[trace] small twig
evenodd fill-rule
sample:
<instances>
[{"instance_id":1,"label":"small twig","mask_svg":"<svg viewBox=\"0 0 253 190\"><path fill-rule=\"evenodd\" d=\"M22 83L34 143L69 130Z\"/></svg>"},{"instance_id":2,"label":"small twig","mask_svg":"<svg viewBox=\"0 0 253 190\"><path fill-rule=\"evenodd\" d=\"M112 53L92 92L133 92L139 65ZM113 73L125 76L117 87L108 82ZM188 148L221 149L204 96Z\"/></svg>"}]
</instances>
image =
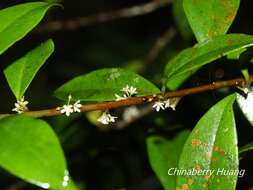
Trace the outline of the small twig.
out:
<instances>
[{"instance_id":1,"label":"small twig","mask_svg":"<svg viewBox=\"0 0 253 190\"><path fill-rule=\"evenodd\" d=\"M37 32L50 32L62 30L75 30L81 27L92 25L100 23L103 23L123 18L136 17L134 16L144 15L153 12L162 7L166 6L171 3L172 3L172 0L158 0L156 1L152 1L144 4L138 5L132 7L106 12L104 12L89 16L85 16L67 20L61 20L51 21L42 25L36 29L34 30Z\"/></svg>"},{"instance_id":2,"label":"small twig","mask_svg":"<svg viewBox=\"0 0 253 190\"><path fill-rule=\"evenodd\" d=\"M16 183L11 185L6 189L9 190L20 190L25 188L26 185L27 184L22 181L20 181Z\"/></svg>"},{"instance_id":3,"label":"small twig","mask_svg":"<svg viewBox=\"0 0 253 190\"><path fill-rule=\"evenodd\" d=\"M149 52L146 58L146 60L145 62L147 65L153 63L158 56L162 49L175 37L176 33L176 32L175 28L171 27L164 33L164 34L159 37Z\"/></svg>"},{"instance_id":4,"label":"small twig","mask_svg":"<svg viewBox=\"0 0 253 190\"><path fill-rule=\"evenodd\" d=\"M245 79L241 77L242 78L237 78L229 80L223 81L214 82L210 84L200 86L191 88L183 89L175 91L165 93L164 97L160 94L156 94L147 96L136 97L132 97L124 100L119 101L105 102L90 104L86 104L82 105L81 110L82 112L86 112L100 110L107 110L114 109L127 106L134 105L142 104L159 100L161 98L163 98L168 99L166 98L182 97L194 94L197 94L222 88L227 87L238 86L242 86L246 83ZM24 113L23 114L23 115L27 115L33 117L45 117L61 115L62 114L57 108L53 108L51 109L35 111L28 111ZM0 114L0 118L7 117L5 116L15 115L13 114ZM253 75L250 75L250 80L253 81Z\"/></svg>"}]
</instances>

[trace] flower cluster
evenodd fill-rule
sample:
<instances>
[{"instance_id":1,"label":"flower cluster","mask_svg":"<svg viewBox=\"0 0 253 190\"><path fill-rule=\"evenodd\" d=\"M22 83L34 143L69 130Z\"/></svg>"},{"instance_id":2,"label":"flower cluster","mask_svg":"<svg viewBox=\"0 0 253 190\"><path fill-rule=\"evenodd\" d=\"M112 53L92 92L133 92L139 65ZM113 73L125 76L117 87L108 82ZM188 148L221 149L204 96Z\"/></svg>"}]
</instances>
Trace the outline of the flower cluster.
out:
<instances>
[{"instance_id":1,"label":"flower cluster","mask_svg":"<svg viewBox=\"0 0 253 190\"><path fill-rule=\"evenodd\" d=\"M106 125L112 122L115 122L115 119L117 119L117 117L110 115L111 114L107 111L103 112L103 113L98 119L99 122L105 125Z\"/></svg>"},{"instance_id":2,"label":"flower cluster","mask_svg":"<svg viewBox=\"0 0 253 190\"><path fill-rule=\"evenodd\" d=\"M24 96L18 100L17 101L14 105L15 105L15 108L12 109L12 111L17 112L19 114L21 114L27 111L28 111L28 107L27 106L29 102L27 101L25 101Z\"/></svg>"},{"instance_id":3,"label":"flower cluster","mask_svg":"<svg viewBox=\"0 0 253 190\"><path fill-rule=\"evenodd\" d=\"M121 96L117 94L115 94L116 100L117 101L123 100L128 98L138 93L137 90L138 89L132 86L127 85L120 91L124 92L123 96Z\"/></svg>"},{"instance_id":4,"label":"flower cluster","mask_svg":"<svg viewBox=\"0 0 253 190\"><path fill-rule=\"evenodd\" d=\"M58 107L57 110L60 110L61 113L67 115L65 116L70 116L71 113L77 112L81 112L80 108L82 107L82 104L80 104L80 100L76 101L74 104L70 104L72 97L71 95L68 96L68 100L67 104L62 106L63 107Z\"/></svg>"},{"instance_id":5,"label":"flower cluster","mask_svg":"<svg viewBox=\"0 0 253 190\"><path fill-rule=\"evenodd\" d=\"M70 116L72 113L77 112L81 112L81 110L82 104L80 104L80 100L77 101L73 104L70 103L73 96L69 95L67 104L57 108L61 113L67 115L65 116ZM153 107L157 112L161 110L165 110L167 108L172 108L172 110L175 110L176 106L180 100L182 98L168 98L170 99L156 101L153 106ZM137 88L127 85L120 91L124 92L123 96L121 96L117 94L115 94L116 98L116 101L118 101L126 99L136 94L137 94ZM108 110L107 110L102 113L102 115L96 120L99 122L105 125L116 121L117 117L111 115ZM28 110L26 106L29 103L23 99L25 98L24 97L16 103L15 104L15 108L12 110L22 114L24 111ZM124 114L124 118L125 120L129 120L136 115L138 115L139 110L135 107L131 107L131 109L127 110Z\"/></svg>"},{"instance_id":6,"label":"flower cluster","mask_svg":"<svg viewBox=\"0 0 253 190\"><path fill-rule=\"evenodd\" d=\"M170 109L175 110L177 105L181 98L170 98L164 101L156 101L153 106L153 107L158 113L161 110L165 110L167 108L172 108Z\"/></svg>"},{"instance_id":7,"label":"flower cluster","mask_svg":"<svg viewBox=\"0 0 253 190\"><path fill-rule=\"evenodd\" d=\"M126 85L121 91L124 93L123 96L121 96L117 94L115 94L116 100L117 101L124 100L136 94L137 94L137 88L136 88L132 86ZM112 122L116 122L114 121L118 118L117 117L110 115L109 111L108 110L104 112L103 113L98 119L98 123L99 122L105 125L106 125Z\"/></svg>"}]
</instances>

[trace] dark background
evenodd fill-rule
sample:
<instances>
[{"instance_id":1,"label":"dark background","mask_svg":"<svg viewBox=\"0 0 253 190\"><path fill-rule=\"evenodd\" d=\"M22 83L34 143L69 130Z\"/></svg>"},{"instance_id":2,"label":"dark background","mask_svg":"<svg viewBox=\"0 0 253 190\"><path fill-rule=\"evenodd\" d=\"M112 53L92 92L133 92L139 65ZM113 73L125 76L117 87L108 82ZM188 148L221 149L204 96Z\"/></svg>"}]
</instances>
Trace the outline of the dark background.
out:
<instances>
[{"instance_id":1,"label":"dark background","mask_svg":"<svg viewBox=\"0 0 253 190\"><path fill-rule=\"evenodd\" d=\"M29 107L34 110L56 106L62 103L52 96L54 90L60 85L74 77L99 68L110 67L126 67L140 73L148 79L159 85L164 67L170 58L182 49L191 46L196 42L193 36L187 39L182 36L178 30L172 14L172 4L149 14L125 19L120 19L110 22L83 27L69 31L63 30L51 32L39 32L35 30L8 50L5 54L0 57L0 65L1 71L8 65L30 50L49 38L53 39L56 47L55 52L39 72L26 94L26 99L30 102ZM180 103L176 112L170 110L151 114L130 125L123 129L119 130L112 127L100 127L91 122L85 114L68 119L64 117L46 118L57 133L62 143L67 159L71 175L78 185L89 190L108 190L131 189L157 190L162 188L157 178L151 169L147 155L145 141L148 135L159 134L171 138L181 130L185 128L192 129L198 120L212 105L235 89L225 89L217 91L185 97ZM94 0L90 1L78 0L72 1L66 0L61 2L65 9L55 8L51 9L43 20L42 24L54 20L74 19L80 16L90 15L144 3L149 1L133 0ZM235 62L222 59L213 64L206 66L193 76L184 86L185 87L208 83L213 81L236 77L240 75ZM253 34L252 13L253 1L249 0L242 0L238 14L229 32ZM253 139L253 129L235 105L239 142L240 147ZM146 60L157 39L172 27L176 29L176 34L162 50L153 62L147 64ZM238 190L253 188L253 182L252 153L242 156L240 168L246 169L246 176L239 180ZM10 112L15 100L11 92L2 73L0 79L0 113ZM17 189L39 189L31 185L27 184L0 170L0 189L12 190ZM27 1L13 1L1 0L0 9ZM114 111L116 115L121 113L122 109Z\"/></svg>"}]
</instances>

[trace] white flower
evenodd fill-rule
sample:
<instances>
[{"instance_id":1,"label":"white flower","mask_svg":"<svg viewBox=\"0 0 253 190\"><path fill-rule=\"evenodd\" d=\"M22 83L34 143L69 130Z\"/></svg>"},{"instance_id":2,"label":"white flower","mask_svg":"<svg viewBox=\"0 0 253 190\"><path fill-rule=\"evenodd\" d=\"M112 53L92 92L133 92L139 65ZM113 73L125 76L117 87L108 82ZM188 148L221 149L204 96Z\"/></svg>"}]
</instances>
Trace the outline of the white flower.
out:
<instances>
[{"instance_id":1,"label":"white flower","mask_svg":"<svg viewBox=\"0 0 253 190\"><path fill-rule=\"evenodd\" d=\"M75 112L81 112L80 108L82 107L82 104L80 104L80 100L79 100L75 102L73 106L74 113Z\"/></svg>"},{"instance_id":2,"label":"white flower","mask_svg":"<svg viewBox=\"0 0 253 190\"><path fill-rule=\"evenodd\" d=\"M156 101L154 105L153 104L153 108L155 108L158 113L160 110L160 109L164 110L165 109L164 104L164 102L160 101Z\"/></svg>"},{"instance_id":3,"label":"white flower","mask_svg":"<svg viewBox=\"0 0 253 190\"><path fill-rule=\"evenodd\" d=\"M123 96L121 96L117 94L115 94L116 100L117 101L125 100L126 99L132 96L133 95L137 94L137 88L136 88L132 86L127 85L120 91L124 92Z\"/></svg>"},{"instance_id":4,"label":"white flower","mask_svg":"<svg viewBox=\"0 0 253 190\"><path fill-rule=\"evenodd\" d=\"M64 114L64 112L66 116L70 116L70 114L74 112L73 105L64 105L62 106L64 107L60 108L60 112Z\"/></svg>"},{"instance_id":5,"label":"white flower","mask_svg":"<svg viewBox=\"0 0 253 190\"><path fill-rule=\"evenodd\" d=\"M64 105L61 107L56 108L58 111L59 109L61 113L67 115L65 116L70 116L71 113L77 112L81 112L81 109L80 109L82 106L82 104L80 104L80 100L76 101L74 104L70 104L71 98L72 100L72 96L70 94L68 97L68 101L66 105Z\"/></svg>"},{"instance_id":6,"label":"white flower","mask_svg":"<svg viewBox=\"0 0 253 190\"><path fill-rule=\"evenodd\" d=\"M249 88L243 88L243 91L246 95L249 94L250 90Z\"/></svg>"},{"instance_id":7,"label":"white flower","mask_svg":"<svg viewBox=\"0 0 253 190\"><path fill-rule=\"evenodd\" d=\"M14 104L15 106L16 107L11 110L14 111L18 113L19 114L21 114L25 112L25 111L29 111L28 110L27 106L29 102L24 100L24 95L21 99L17 100L18 101Z\"/></svg>"},{"instance_id":8,"label":"white flower","mask_svg":"<svg viewBox=\"0 0 253 190\"><path fill-rule=\"evenodd\" d=\"M176 107L181 98L182 97L177 97L175 98L170 98L164 101L165 107L166 108L170 108L175 111L176 109Z\"/></svg>"},{"instance_id":9,"label":"white flower","mask_svg":"<svg viewBox=\"0 0 253 190\"><path fill-rule=\"evenodd\" d=\"M109 124L109 119L106 112L103 112L103 113L98 119L99 122L105 125L108 124Z\"/></svg>"},{"instance_id":10,"label":"white flower","mask_svg":"<svg viewBox=\"0 0 253 190\"><path fill-rule=\"evenodd\" d=\"M164 101L165 107L166 108L172 107L171 106L171 99L168 99Z\"/></svg>"},{"instance_id":11,"label":"white flower","mask_svg":"<svg viewBox=\"0 0 253 190\"><path fill-rule=\"evenodd\" d=\"M111 122L115 122L115 120L117 117L111 115L106 111L107 112L103 112L103 113L98 119L99 122L105 125L109 124Z\"/></svg>"},{"instance_id":12,"label":"white flower","mask_svg":"<svg viewBox=\"0 0 253 190\"><path fill-rule=\"evenodd\" d=\"M123 87L121 91L125 93L127 97L131 97L133 95L137 94L137 88L134 88L136 87L126 85L124 88Z\"/></svg>"},{"instance_id":13,"label":"white flower","mask_svg":"<svg viewBox=\"0 0 253 190\"><path fill-rule=\"evenodd\" d=\"M125 94L122 96L121 96L117 94L115 94L116 100L117 101L119 101L127 99L127 96Z\"/></svg>"},{"instance_id":14,"label":"white flower","mask_svg":"<svg viewBox=\"0 0 253 190\"><path fill-rule=\"evenodd\" d=\"M108 113L109 121L110 122L115 122L115 119L119 118L118 117L113 116L109 114Z\"/></svg>"}]
</instances>

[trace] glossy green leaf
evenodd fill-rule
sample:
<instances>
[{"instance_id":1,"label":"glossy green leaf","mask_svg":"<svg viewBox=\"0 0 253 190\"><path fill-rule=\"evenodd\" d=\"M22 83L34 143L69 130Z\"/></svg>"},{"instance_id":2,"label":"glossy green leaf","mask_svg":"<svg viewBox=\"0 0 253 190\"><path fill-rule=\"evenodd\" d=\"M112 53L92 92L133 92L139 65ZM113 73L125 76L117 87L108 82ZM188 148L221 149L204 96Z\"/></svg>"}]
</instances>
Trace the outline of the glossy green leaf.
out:
<instances>
[{"instance_id":1,"label":"glossy green leaf","mask_svg":"<svg viewBox=\"0 0 253 190\"><path fill-rule=\"evenodd\" d=\"M209 41L204 43L200 43L191 48L185 49L174 58L166 65L165 72L165 82L168 88L172 90L176 89L188 78L204 65L209 63L219 58L228 54L233 51L245 48L253 45L253 36L241 34L230 34L218 36Z\"/></svg>"},{"instance_id":2,"label":"glossy green leaf","mask_svg":"<svg viewBox=\"0 0 253 190\"><path fill-rule=\"evenodd\" d=\"M4 73L9 85L17 99L21 98L24 94L30 84L38 71L52 53L53 53L54 49L54 44L52 40L47 41L36 48L27 53L26 55L19 59L9 66L4 70Z\"/></svg>"},{"instance_id":3,"label":"glossy green leaf","mask_svg":"<svg viewBox=\"0 0 253 190\"><path fill-rule=\"evenodd\" d=\"M253 142L251 142L245 145L239 149L239 154L240 154L253 150Z\"/></svg>"},{"instance_id":4,"label":"glossy green leaf","mask_svg":"<svg viewBox=\"0 0 253 190\"><path fill-rule=\"evenodd\" d=\"M235 17L240 4L240 0L184 0L183 4L185 12L190 24L193 31L198 41L202 42L212 38L218 35L225 34L229 28L233 21Z\"/></svg>"},{"instance_id":5,"label":"glossy green leaf","mask_svg":"<svg viewBox=\"0 0 253 190\"><path fill-rule=\"evenodd\" d=\"M0 55L16 42L21 39L37 25L42 19L46 12L53 4L42 2L38 2L34 3L26 3L18 5L1 10L0 11L0 37L1 35L0 42Z\"/></svg>"},{"instance_id":6,"label":"glossy green leaf","mask_svg":"<svg viewBox=\"0 0 253 190\"><path fill-rule=\"evenodd\" d=\"M171 140L169 140L163 137L159 136L152 136L148 137L147 142L147 149L151 166L153 170L156 174L159 179L165 190L170 190L175 189L176 185L176 177L172 175L168 175L168 170L171 168L176 168L178 164L179 157L186 139L190 133L189 131L183 131L176 136L176 137Z\"/></svg>"},{"instance_id":7,"label":"glossy green leaf","mask_svg":"<svg viewBox=\"0 0 253 190\"><path fill-rule=\"evenodd\" d=\"M237 175L226 175L224 171L237 171L239 163L238 158L237 136L233 110L233 104L235 100L235 95L230 95L222 100L211 108L199 121L190 135L185 144L179 161L179 165L178 169L189 171L198 171L202 172L206 171L210 171L210 172L199 174L199 175L192 173L192 176L190 173L183 175L177 175L177 188L188 187L187 190L201 190L205 189L212 190L234 190L236 186Z\"/></svg>"},{"instance_id":8,"label":"glossy green leaf","mask_svg":"<svg viewBox=\"0 0 253 190\"><path fill-rule=\"evenodd\" d=\"M23 180L44 188L60 189L66 189L62 186L67 185L68 175L64 155L56 135L47 123L41 120L35 119L25 116L11 116L0 120L0 151L1 149L0 158L0 166L12 174L23 179Z\"/></svg>"},{"instance_id":9,"label":"glossy green leaf","mask_svg":"<svg viewBox=\"0 0 253 190\"><path fill-rule=\"evenodd\" d=\"M181 35L187 40L191 39L193 35L193 34L188 21L185 14L183 7L183 0L174 0L173 3L173 16L178 29Z\"/></svg>"},{"instance_id":10,"label":"glossy green leaf","mask_svg":"<svg viewBox=\"0 0 253 190\"><path fill-rule=\"evenodd\" d=\"M253 92L251 92L245 97L239 94L237 94L237 102L241 110L245 116L252 126L253 126Z\"/></svg>"},{"instance_id":11,"label":"glossy green leaf","mask_svg":"<svg viewBox=\"0 0 253 190\"><path fill-rule=\"evenodd\" d=\"M80 76L73 79L62 86L56 90L55 95L58 99L66 100L71 93L73 99L77 100L86 101L112 101L116 99L114 94L123 95L122 89L127 85L137 88L138 93L137 96L150 95L155 93L159 93L161 91L157 87L150 82L139 75L134 73L130 71L117 68L108 68L106 69L102 69L91 72L85 75Z\"/></svg>"},{"instance_id":12,"label":"glossy green leaf","mask_svg":"<svg viewBox=\"0 0 253 190\"><path fill-rule=\"evenodd\" d=\"M239 59L241 54L247 50L247 48L242 48L231 52L227 55L227 59L234 60L238 60Z\"/></svg>"}]
</instances>

